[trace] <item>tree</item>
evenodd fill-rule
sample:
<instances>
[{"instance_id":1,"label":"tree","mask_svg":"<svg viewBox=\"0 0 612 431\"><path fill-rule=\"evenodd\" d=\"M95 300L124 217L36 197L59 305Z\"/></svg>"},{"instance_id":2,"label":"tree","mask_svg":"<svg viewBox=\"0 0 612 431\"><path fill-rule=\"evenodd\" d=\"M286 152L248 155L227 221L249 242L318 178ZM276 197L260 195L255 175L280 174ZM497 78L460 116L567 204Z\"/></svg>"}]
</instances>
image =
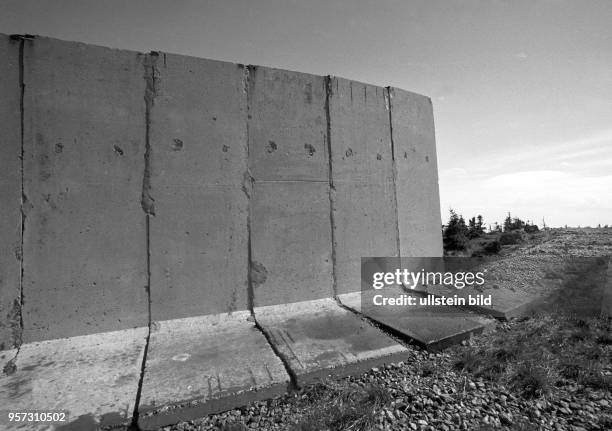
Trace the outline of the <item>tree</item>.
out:
<instances>
[{"instance_id":1,"label":"tree","mask_svg":"<svg viewBox=\"0 0 612 431\"><path fill-rule=\"evenodd\" d=\"M468 242L468 229L462 216L458 215L451 207L449 221L443 231L443 241L445 250L464 250Z\"/></svg>"},{"instance_id":2,"label":"tree","mask_svg":"<svg viewBox=\"0 0 612 431\"><path fill-rule=\"evenodd\" d=\"M508 212L508 214L504 221L503 228L504 231L510 231L512 226L512 218L510 212Z\"/></svg>"},{"instance_id":3,"label":"tree","mask_svg":"<svg viewBox=\"0 0 612 431\"><path fill-rule=\"evenodd\" d=\"M478 215L477 218L476 228L478 233L480 234L484 234L483 222L483 218L482 215Z\"/></svg>"}]
</instances>

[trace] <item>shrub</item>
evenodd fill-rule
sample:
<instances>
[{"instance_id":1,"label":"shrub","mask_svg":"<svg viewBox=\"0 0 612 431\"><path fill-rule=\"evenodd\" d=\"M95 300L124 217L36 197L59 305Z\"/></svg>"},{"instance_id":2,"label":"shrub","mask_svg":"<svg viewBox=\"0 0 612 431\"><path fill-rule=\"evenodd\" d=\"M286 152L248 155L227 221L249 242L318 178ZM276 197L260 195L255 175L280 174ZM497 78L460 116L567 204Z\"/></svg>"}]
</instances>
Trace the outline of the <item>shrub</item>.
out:
<instances>
[{"instance_id":1,"label":"shrub","mask_svg":"<svg viewBox=\"0 0 612 431\"><path fill-rule=\"evenodd\" d=\"M539 229L537 225L526 224L524 227L524 231L527 233L536 233L540 230Z\"/></svg>"},{"instance_id":2,"label":"shrub","mask_svg":"<svg viewBox=\"0 0 612 431\"><path fill-rule=\"evenodd\" d=\"M450 218L448 223L443 230L443 241L445 250L465 250L466 247L469 241L468 236L468 229L462 216L457 215L454 210L450 209Z\"/></svg>"},{"instance_id":3,"label":"shrub","mask_svg":"<svg viewBox=\"0 0 612 431\"><path fill-rule=\"evenodd\" d=\"M522 237L520 232L518 231L511 231L507 232L504 232L500 235L499 242L502 245L508 245L517 244L521 242L522 242Z\"/></svg>"}]
</instances>

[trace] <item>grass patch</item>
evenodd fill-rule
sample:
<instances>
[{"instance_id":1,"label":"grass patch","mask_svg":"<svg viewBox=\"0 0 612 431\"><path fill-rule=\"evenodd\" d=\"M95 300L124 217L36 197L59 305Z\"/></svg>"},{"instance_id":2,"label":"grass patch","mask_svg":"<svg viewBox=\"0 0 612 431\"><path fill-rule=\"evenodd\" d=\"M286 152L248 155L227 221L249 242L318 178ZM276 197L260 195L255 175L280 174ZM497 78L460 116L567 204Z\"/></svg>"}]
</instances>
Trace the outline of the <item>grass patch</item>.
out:
<instances>
[{"instance_id":1,"label":"grass patch","mask_svg":"<svg viewBox=\"0 0 612 431\"><path fill-rule=\"evenodd\" d=\"M587 320L561 316L543 315L514 323L510 329L494 333L475 341L472 346L458 347L454 367L490 381L500 382L526 398L535 398L548 394L557 387L574 384L597 389L612 389L612 379L603 373L603 369L610 366L609 322L605 319L593 319Z\"/></svg>"},{"instance_id":2,"label":"grass patch","mask_svg":"<svg viewBox=\"0 0 612 431\"><path fill-rule=\"evenodd\" d=\"M352 383L325 381L308 393L315 395L310 397L314 403L310 409L311 413L304 417L292 429L293 431L346 430L364 431L374 429L377 413L387 404L391 402L391 396L385 388L376 384L372 384L364 387Z\"/></svg>"}]
</instances>

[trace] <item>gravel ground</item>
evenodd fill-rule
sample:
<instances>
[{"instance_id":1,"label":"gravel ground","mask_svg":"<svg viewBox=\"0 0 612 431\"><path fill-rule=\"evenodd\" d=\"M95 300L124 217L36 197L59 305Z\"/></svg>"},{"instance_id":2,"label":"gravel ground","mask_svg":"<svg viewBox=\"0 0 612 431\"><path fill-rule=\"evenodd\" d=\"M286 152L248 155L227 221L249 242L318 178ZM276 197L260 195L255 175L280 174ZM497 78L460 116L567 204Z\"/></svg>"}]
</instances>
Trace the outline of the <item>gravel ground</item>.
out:
<instances>
[{"instance_id":1,"label":"gravel ground","mask_svg":"<svg viewBox=\"0 0 612 431\"><path fill-rule=\"evenodd\" d=\"M390 430L471 430L484 429L605 430L612 429L612 395L609 391L594 390L571 384L563 388L553 397L536 399L524 399L502 385L471 377L453 367L453 355L449 353L431 354L423 351L413 350L406 361L372 370L356 378L349 378L327 382L323 385L325 390L332 393L339 387L345 391L352 386L366 388L373 384L385 389L391 399L374 412L375 419L371 429ZM310 415L321 411L321 406L313 398L313 394L320 396L318 389L310 387L294 394L190 422L181 423L162 430L230 430L253 429L265 430L318 429L313 427L300 427L296 425Z\"/></svg>"},{"instance_id":2,"label":"gravel ground","mask_svg":"<svg viewBox=\"0 0 612 431\"><path fill-rule=\"evenodd\" d=\"M250 429L273 430L362 429L398 430L478 430L501 429L524 430L612 430L612 395L609 385L598 388L579 384L575 379L556 381L553 389L545 394L527 397L504 385L502 380L484 380L456 366L459 355L472 348L472 344L486 345L488 338L524 330L521 322L497 323L497 332L435 355L411 346L405 361L367 372L359 376L329 380L271 400L253 403L242 408L163 428L158 431L191 430L243 430ZM563 268L563 257L570 255L586 257L612 256L612 229L559 229L540 234L523 245L505 247L490 277L499 284L494 288L534 289L533 280L546 278L547 274ZM606 378L612 379L612 347L608 340L602 347L604 355L600 365ZM368 416L367 422L357 420L358 415ZM546 290L552 285L544 283L538 287Z\"/></svg>"}]
</instances>

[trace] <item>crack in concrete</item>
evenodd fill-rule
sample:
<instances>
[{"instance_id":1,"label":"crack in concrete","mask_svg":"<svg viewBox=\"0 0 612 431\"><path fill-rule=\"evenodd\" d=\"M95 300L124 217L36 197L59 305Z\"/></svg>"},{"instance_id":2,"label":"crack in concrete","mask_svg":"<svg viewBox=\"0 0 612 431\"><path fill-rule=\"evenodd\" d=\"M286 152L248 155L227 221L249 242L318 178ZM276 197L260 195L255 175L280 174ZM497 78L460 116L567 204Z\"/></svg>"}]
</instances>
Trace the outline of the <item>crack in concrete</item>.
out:
<instances>
[{"instance_id":1,"label":"crack in concrete","mask_svg":"<svg viewBox=\"0 0 612 431\"><path fill-rule=\"evenodd\" d=\"M329 215L330 219L331 237L331 249L332 271L332 293L334 298L336 298L338 293L337 290L336 257L336 246L335 231L336 229L334 213L335 209L335 188L333 180L332 150L331 143L331 126L330 103L330 98L332 95L332 90L331 83L332 79L330 75L325 76L325 89L326 93L325 102L326 130L326 136L328 155L328 172L329 194L330 211Z\"/></svg>"},{"instance_id":2,"label":"crack in concrete","mask_svg":"<svg viewBox=\"0 0 612 431\"><path fill-rule=\"evenodd\" d=\"M20 264L19 275L19 298L15 299L13 310L17 311L14 320L18 322L12 332L13 345L16 349L15 355L5 365L2 370L5 375L11 375L17 370L16 363L23 341L24 322L23 317L24 295L24 243L25 221L26 217L25 206L27 200L24 183L25 177L24 155L25 139L25 122L24 99L25 95L24 60L25 42L34 40L35 36L27 34L12 34L10 39L19 43L18 60L19 73L20 105L20 174L21 190L20 213L21 218L20 237L20 246L19 259Z\"/></svg>"},{"instance_id":3,"label":"crack in concrete","mask_svg":"<svg viewBox=\"0 0 612 431\"><path fill-rule=\"evenodd\" d=\"M392 94L391 87L385 87L385 97L387 100L386 104L388 108L389 121L391 150L392 158L392 170L393 192L396 220L395 226L396 230L397 252L397 256L401 258L401 248L399 226L399 213L397 191L397 164L395 156L395 143L393 135L392 108Z\"/></svg>"},{"instance_id":4,"label":"crack in concrete","mask_svg":"<svg viewBox=\"0 0 612 431\"><path fill-rule=\"evenodd\" d=\"M153 325L151 311L151 258L150 235L150 224L151 216L155 216L154 200L150 194L151 186L151 144L150 140L151 118L151 112L154 105L154 100L156 96L158 75L157 64L159 52L153 52L145 54L143 62L144 70L144 79L146 84L144 97L145 107L145 151L144 155L145 163L143 175L143 179L141 201L141 206L145 215L146 249L146 275L147 279L145 288L147 293L147 323L148 329L143 354L138 385L130 429L135 431L140 429L138 424L139 414L139 407L141 398L147 359ZM164 54L164 64L166 62Z\"/></svg>"}]
</instances>

